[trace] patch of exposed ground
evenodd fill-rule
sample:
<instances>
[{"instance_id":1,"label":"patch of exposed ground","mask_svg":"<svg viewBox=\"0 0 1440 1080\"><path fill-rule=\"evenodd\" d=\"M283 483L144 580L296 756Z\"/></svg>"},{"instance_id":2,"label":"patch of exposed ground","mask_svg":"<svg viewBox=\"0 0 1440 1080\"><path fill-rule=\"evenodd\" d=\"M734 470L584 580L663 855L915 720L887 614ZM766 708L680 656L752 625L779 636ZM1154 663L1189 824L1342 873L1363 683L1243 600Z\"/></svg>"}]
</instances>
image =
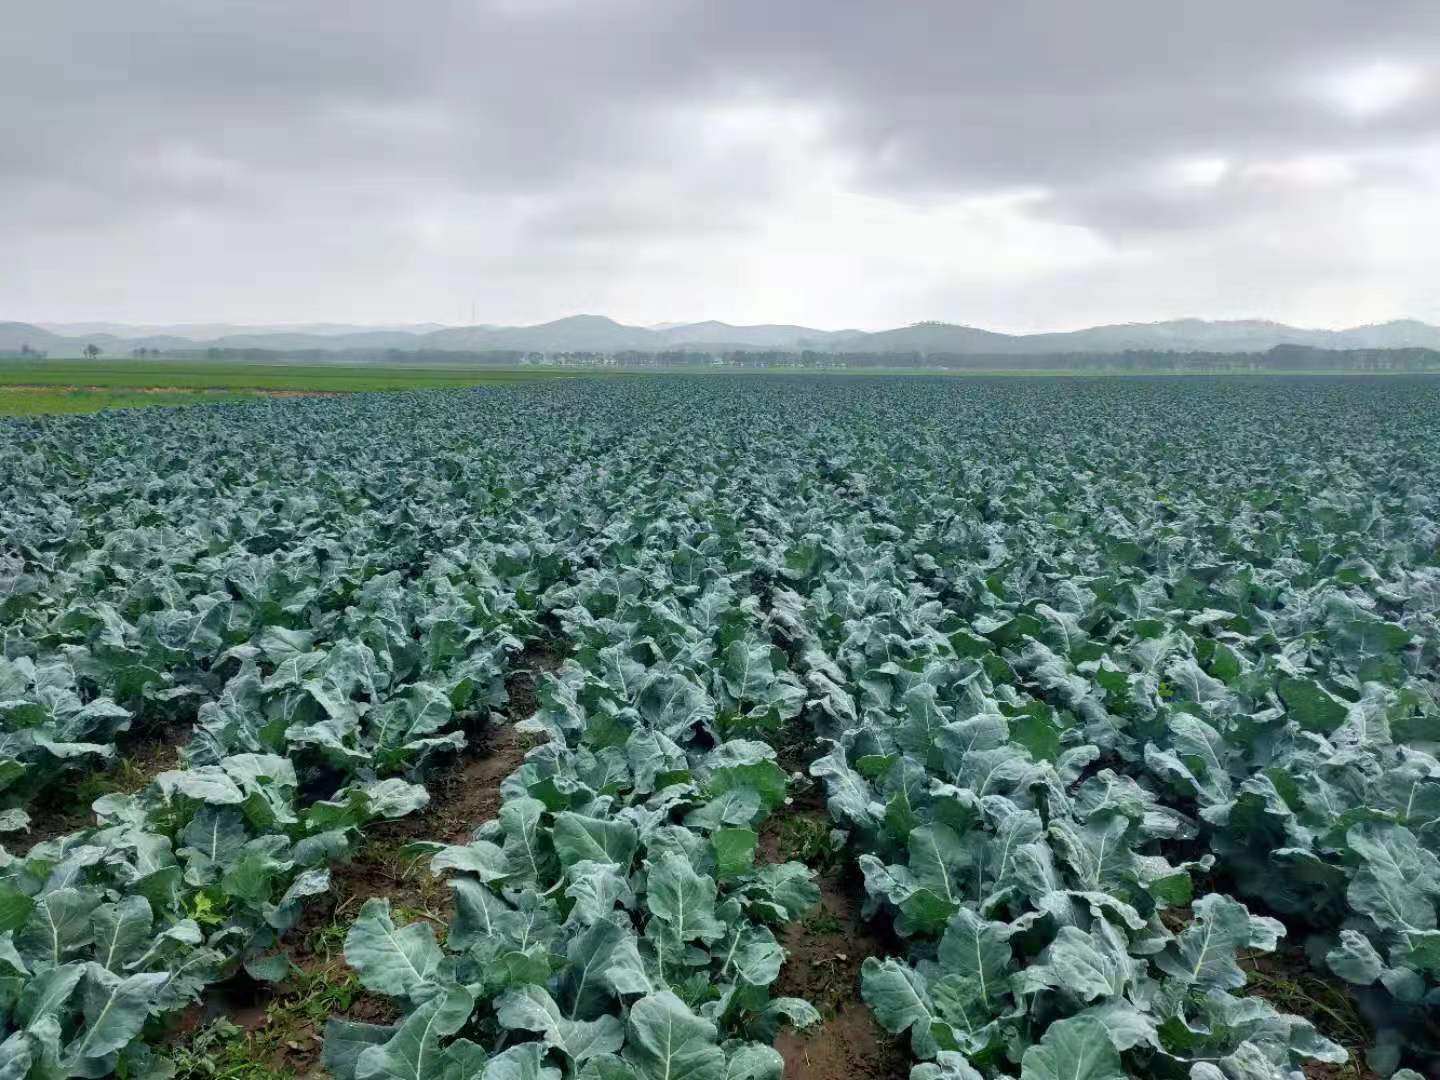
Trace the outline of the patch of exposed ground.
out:
<instances>
[{"instance_id":1,"label":"patch of exposed ground","mask_svg":"<svg viewBox=\"0 0 1440 1080\"><path fill-rule=\"evenodd\" d=\"M180 1050L181 1077L223 1075L225 1063L244 1067L246 1078L319 1077L325 1023L332 1018L379 1024L394 1022L400 1014L390 998L364 991L343 956L345 934L366 900L377 897L388 899L397 926L424 920L442 941L453 911L451 890L429 872L427 857L410 854L409 845L421 839L460 844L499 807L498 783L521 763L530 742L508 723L487 731L450 765L425 779L432 800L422 812L371 826L352 861L331 867L331 889L307 903L300 923L283 937L282 950L293 966L293 975L277 988L258 983L243 974L208 990L203 1004L187 1013L176 1036ZM493 782L485 784L472 779L482 766Z\"/></svg>"},{"instance_id":2,"label":"patch of exposed ground","mask_svg":"<svg viewBox=\"0 0 1440 1080\"><path fill-rule=\"evenodd\" d=\"M775 743L777 764L789 775L800 774L809 784L808 773L810 763L823 752L808 725L794 723L784 727ZM818 794L808 795L808 807L825 812L824 801Z\"/></svg>"},{"instance_id":3,"label":"patch of exposed ground","mask_svg":"<svg viewBox=\"0 0 1440 1080\"><path fill-rule=\"evenodd\" d=\"M1345 1064L1308 1061L1301 1068L1307 1080L1380 1080L1379 1074L1365 1065L1364 1050L1373 1040L1348 984L1331 974L1317 971L1310 963L1302 947L1284 940L1275 952L1243 954L1238 960L1247 977L1247 985L1240 993L1263 998L1282 1011L1308 1019L1321 1034L1345 1048L1350 1056Z\"/></svg>"},{"instance_id":4,"label":"patch of exposed ground","mask_svg":"<svg viewBox=\"0 0 1440 1080\"><path fill-rule=\"evenodd\" d=\"M35 845L94 826L96 820L87 805L80 804L71 798L57 799L47 792L25 808L31 820L28 829L15 835L14 845L27 851ZM71 793L67 791L63 794L67 796Z\"/></svg>"},{"instance_id":5,"label":"patch of exposed ground","mask_svg":"<svg viewBox=\"0 0 1440 1080\"><path fill-rule=\"evenodd\" d=\"M905 1080L912 1064L908 1049L880 1026L860 996L861 967L867 956L885 957L899 948L883 919L865 919L862 915L863 884L843 856L828 849L830 823L819 794L812 791L801 796L782 814L770 819L762 831L758 856L764 862L801 861L813 867L821 896L819 908L809 917L778 930L777 937L787 957L773 990L777 996L800 996L810 1001L821 1012L822 1022L804 1031L782 1030L774 1045L785 1061L785 1080Z\"/></svg>"},{"instance_id":6,"label":"patch of exposed ground","mask_svg":"<svg viewBox=\"0 0 1440 1080\"><path fill-rule=\"evenodd\" d=\"M289 952L297 967L291 978L277 988L264 987L242 974L209 990L203 1004L182 1015L172 1030L170 1052L181 1080L230 1076L252 1080L324 1076L320 1063L325 1023L334 1016L365 1023L388 1024L400 1018L392 999L365 991L343 957L344 926L329 924L313 928L295 941Z\"/></svg>"},{"instance_id":7,"label":"patch of exposed ground","mask_svg":"<svg viewBox=\"0 0 1440 1080\"><path fill-rule=\"evenodd\" d=\"M96 825L91 803L105 794L135 792L150 782L157 774L179 767L179 751L189 740L193 730L188 721L146 728L122 745L120 756L107 768L76 776L62 777L25 807L30 817L29 830L18 837L16 845L27 851L36 844Z\"/></svg>"},{"instance_id":8,"label":"patch of exposed ground","mask_svg":"<svg viewBox=\"0 0 1440 1080\"><path fill-rule=\"evenodd\" d=\"M366 830L366 838L351 862L331 867L331 890L308 904L296 937L300 941L308 931L332 922L348 924L365 901L373 897L387 897L398 916L424 917L440 930L447 926L451 912L451 891L429 873L427 857L410 853L409 845L422 840L453 844L466 843L476 827L495 816L500 804L499 784L523 762L524 755L535 742L508 723L486 731L468 750L444 769L425 778L432 799L423 811L395 820L377 823Z\"/></svg>"},{"instance_id":9,"label":"patch of exposed ground","mask_svg":"<svg viewBox=\"0 0 1440 1080\"><path fill-rule=\"evenodd\" d=\"M484 729L454 761L423 778L431 800L421 812L391 821L376 824L366 831L372 841L410 842L416 839L458 844L467 840L476 827L496 816L501 801L500 784L523 763L525 755L538 741L522 733L509 723Z\"/></svg>"},{"instance_id":10,"label":"patch of exposed ground","mask_svg":"<svg viewBox=\"0 0 1440 1080\"><path fill-rule=\"evenodd\" d=\"M460 762L451 775L451 781L460 788L453 796L462 808L465 820L463 840L477 826L497 816L502 800L500 785L522 762L526 752L540 741L537 737L525 735L508 725L493 735L491 743L480 752ZM531 644L517 657L506 683L507 695L506 713L512 724L531 717L539 707L536 693L542 676L559 668L562 661L560 653L543 644Z\"/></svg>"}]
</instances>

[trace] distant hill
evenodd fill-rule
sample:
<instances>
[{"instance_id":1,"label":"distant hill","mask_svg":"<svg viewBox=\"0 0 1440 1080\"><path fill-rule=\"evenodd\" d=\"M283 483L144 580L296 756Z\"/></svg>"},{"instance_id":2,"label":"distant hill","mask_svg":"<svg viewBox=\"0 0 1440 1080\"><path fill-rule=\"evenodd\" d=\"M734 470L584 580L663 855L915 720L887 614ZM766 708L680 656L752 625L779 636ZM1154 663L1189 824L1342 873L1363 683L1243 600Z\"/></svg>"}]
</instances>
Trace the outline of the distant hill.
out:
<instances>
[{"instance_id":1,"label":"distant hill","mask_svg":"<svg viewBox=\"0 0 1440 1080\"><path fill-rule=\"evenodd\" d=\"M26 345L41 351L51 351L66 344L67 339L32 324L17 322L0 322L0 352L14 352Z\"/></svg>"},{"instance_id":2,"label":"distant hill","mask_svg":"<svg viewBox=\"0 0 1440 1080\"><path fill-rule=\"evenodd\" d=\"M1330 347L1349 348L1436 348L1440 341L1440 328L1417 320L1405 319L1370 325L1334 332L1335 338L1340 344Z\"/></svg>"},{"instance_id":3,"label":"distant hill","mask_svg":"<svg viewBox=\"0 0 1440 1080\"><path fill-rule=\"evenodd\" d=\"M175 334L136 335L128 331L123 336L108 332L93 332L64 335L36 324L8 322L0 324L0 352L14 352L26 344L55 356L78 355L87 344L94 344L110 355L127 354L138 348L169 350L193 349L197 347L254 348L273 350L338 350L368 348L415 348L422 336L415 333L391 330L368 330L328 333L284 332L267 328L215 337L188 337Z\"/></svg>"},{"instance_id":4,"label":"distant hill","mask_svg":"<svg viewBox=\"0 0 1440 1080\"><path fill-rule=\"evenodd\" d=\"M1011 335L959 324L928 322L877 332L852 330L826 331L796 325L774 324L742 326L716 321L646 327L625 325L607 317L584 314L531 326L479 326L434 328L432 323L398 327L366 327L326 323L279 327L239 327L216 323L139 328L109 323L56 324L0 323L0 352L14 352L25 344L55 356L75 355L92 342L112 356L136 349L193 350L197 347L283 351L404 350L485 352L508 351L551 353L684 350L693 351L815 351L883 354L1007 356L1147 351L1258 353L1280 346L1340 349L1440 348L1440 327L1415 320L1401 320L1340 330L1305 329L1265 320L1210 321L1191 319L1095 326L1069 332Z\"/></svg>"},{"instance_id":5,"label":"distant hill","mask_svg":"<svg viewBox=\"0 0 1440 1080\"><path fill-rule=\"evenodd\" d=\"M453 328L420 335L416 345L427 348L476 350L516 350L549 352L578 351L608 352L632 349L648 350L658 347L658 333L647 328L626 326L606 317L591 315L578 315L530 327L473 327Z\"/></svg>"},{"instance_id":6,"label":"distant hill","mask_svg":"<svg viewBox=\"0 0 1440 1080\"><path fill-rule=\"evenodd\" d=\"M146 347L163 349L201 346L231 348L252 348L282 350L338 350L368 348L414 348L420 336L402 331L371 330L336 334L289 332L273 333L261 332L227 335L219 338L196 341L173 337L144 337L124 340L114 339L123 352L135 347ZM174 345L179 340L184 345ZM90 339L74 338L78 341Z\"/></svg>"},{"instance_id":7,"label":"distant hill","mask_svg":"<svg viewBox=\"0 0 1440 1080\"><path fill-rule=\"evenodd\" d=\"M946 353L965 354L977 353L990 354L1024 351L1018 346L1025 338L966 326L935 322L923 322L906 327L861 335L844 343L844 350L885 353L916 352L922 354Z\"/></svg>"},{"instance_id":8,"label":"distant hill","mask_svg":"<svg viewBox=\"0 0 1440 1080\"><path fill-rule=\"evenodd\" d=\"M1279 345L1297 345L1333 349L1421 347L1434 348L1440 345L1440 328L1409 319L1336 331L1297 328L1265 320L1212 321L1184 319L1164 322L1109 325L1058 334L1039 334L1022 337L1026 351L1115 351L1129 349L1155 349L1181 351L1263 352Z\"/></svg>"}]
</instances>

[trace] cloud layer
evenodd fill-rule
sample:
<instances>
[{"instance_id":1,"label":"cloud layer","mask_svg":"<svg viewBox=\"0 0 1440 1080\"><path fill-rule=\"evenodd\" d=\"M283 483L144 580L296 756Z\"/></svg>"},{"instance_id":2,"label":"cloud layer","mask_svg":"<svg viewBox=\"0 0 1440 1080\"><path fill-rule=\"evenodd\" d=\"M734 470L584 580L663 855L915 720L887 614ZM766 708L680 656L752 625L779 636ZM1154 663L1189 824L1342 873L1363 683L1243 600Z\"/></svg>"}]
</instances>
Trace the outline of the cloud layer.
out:
<instances>
[{"instance_id":1,"label":"cloud layer","mask_svg":"<svg viewBox=\"0 0 1440 1080\"><path fill-rule=\"evenodd\" d=\"M824 0L501 0L396 4L374 0L153 0L141 6L60 1L17 8L0 38L0 267L0 319L468 321L519 323L593 310L636 322L712 317L868 328L933 317L1016 331L1191 314L1337 326L1404 315L1440 319L1440 8L1430 0L1245 0L1201 4Z\"/></svg>"}]
</instances>

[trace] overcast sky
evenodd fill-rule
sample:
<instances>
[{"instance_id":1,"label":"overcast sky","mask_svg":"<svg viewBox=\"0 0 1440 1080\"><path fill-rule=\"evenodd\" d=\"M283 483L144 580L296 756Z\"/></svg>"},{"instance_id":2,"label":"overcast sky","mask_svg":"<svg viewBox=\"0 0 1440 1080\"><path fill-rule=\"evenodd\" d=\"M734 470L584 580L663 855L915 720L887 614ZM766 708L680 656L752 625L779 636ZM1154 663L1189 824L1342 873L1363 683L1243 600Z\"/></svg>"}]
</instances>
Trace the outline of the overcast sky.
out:
<instances>
[{"instance_id":1,"label":"overcast sky","mask_svg":"<svg viewBox=\"0 0 1440 1080\"><path fill-rule=\"evenodd\" d=\"M1334 327L1410 315L1440 322L1440 0L468 0L45 1L8 5L0 55L0 320L470 322L529 323L585 311L639 323L701 319L876 328L931 318L1017 332L1190 315L1215 318L1256 316Z\"/></svg>"}]
</instances>

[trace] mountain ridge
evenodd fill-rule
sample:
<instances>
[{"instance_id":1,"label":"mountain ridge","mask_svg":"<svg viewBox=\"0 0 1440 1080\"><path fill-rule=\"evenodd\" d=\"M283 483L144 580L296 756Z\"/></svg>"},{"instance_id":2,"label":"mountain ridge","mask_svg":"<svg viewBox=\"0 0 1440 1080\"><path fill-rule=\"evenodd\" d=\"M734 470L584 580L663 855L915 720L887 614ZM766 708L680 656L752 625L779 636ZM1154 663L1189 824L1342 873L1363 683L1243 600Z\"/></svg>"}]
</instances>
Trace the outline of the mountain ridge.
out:
<instances>
[{"instance_id":1,"label":"mountain ridge","mask_svg":"<svg viewBox=\"0 0 1440 1080\"><path fill-rule=\"evenodd\" d=\"M1097 325L1076 330L1030 334L1009 334L956 323L922 322L880 331L823 330L791 324L738 325L715 320L658 327L630 326L601 315L579 314L530 326L477 325L426 329L433 324L412 324L412 329L327 323L244 327L234 324L179 324L162 327L132 327L110 323L48 324L57 327L109 326L111 331L64 335L37 323L0 322L0 352L17 352L23 345L55 355L77 355L90 343L112 356L141 348L190 351L198 348L343 351L348 349L492 352L753 351L813 351L892 354L1025 355L1153 350L1180 352L1263 352L1282 344L1328 349L1440 348L1440 327L1414 319L1399 319L1336 330L1300 328L1264 319L1219 320L1187 319ZM214 337L189 337L174 332L190 327L206 332L218 328L238 331ZM166 333L127 335L130 330L165 329Z\"/></svg>"}]
</instances>

